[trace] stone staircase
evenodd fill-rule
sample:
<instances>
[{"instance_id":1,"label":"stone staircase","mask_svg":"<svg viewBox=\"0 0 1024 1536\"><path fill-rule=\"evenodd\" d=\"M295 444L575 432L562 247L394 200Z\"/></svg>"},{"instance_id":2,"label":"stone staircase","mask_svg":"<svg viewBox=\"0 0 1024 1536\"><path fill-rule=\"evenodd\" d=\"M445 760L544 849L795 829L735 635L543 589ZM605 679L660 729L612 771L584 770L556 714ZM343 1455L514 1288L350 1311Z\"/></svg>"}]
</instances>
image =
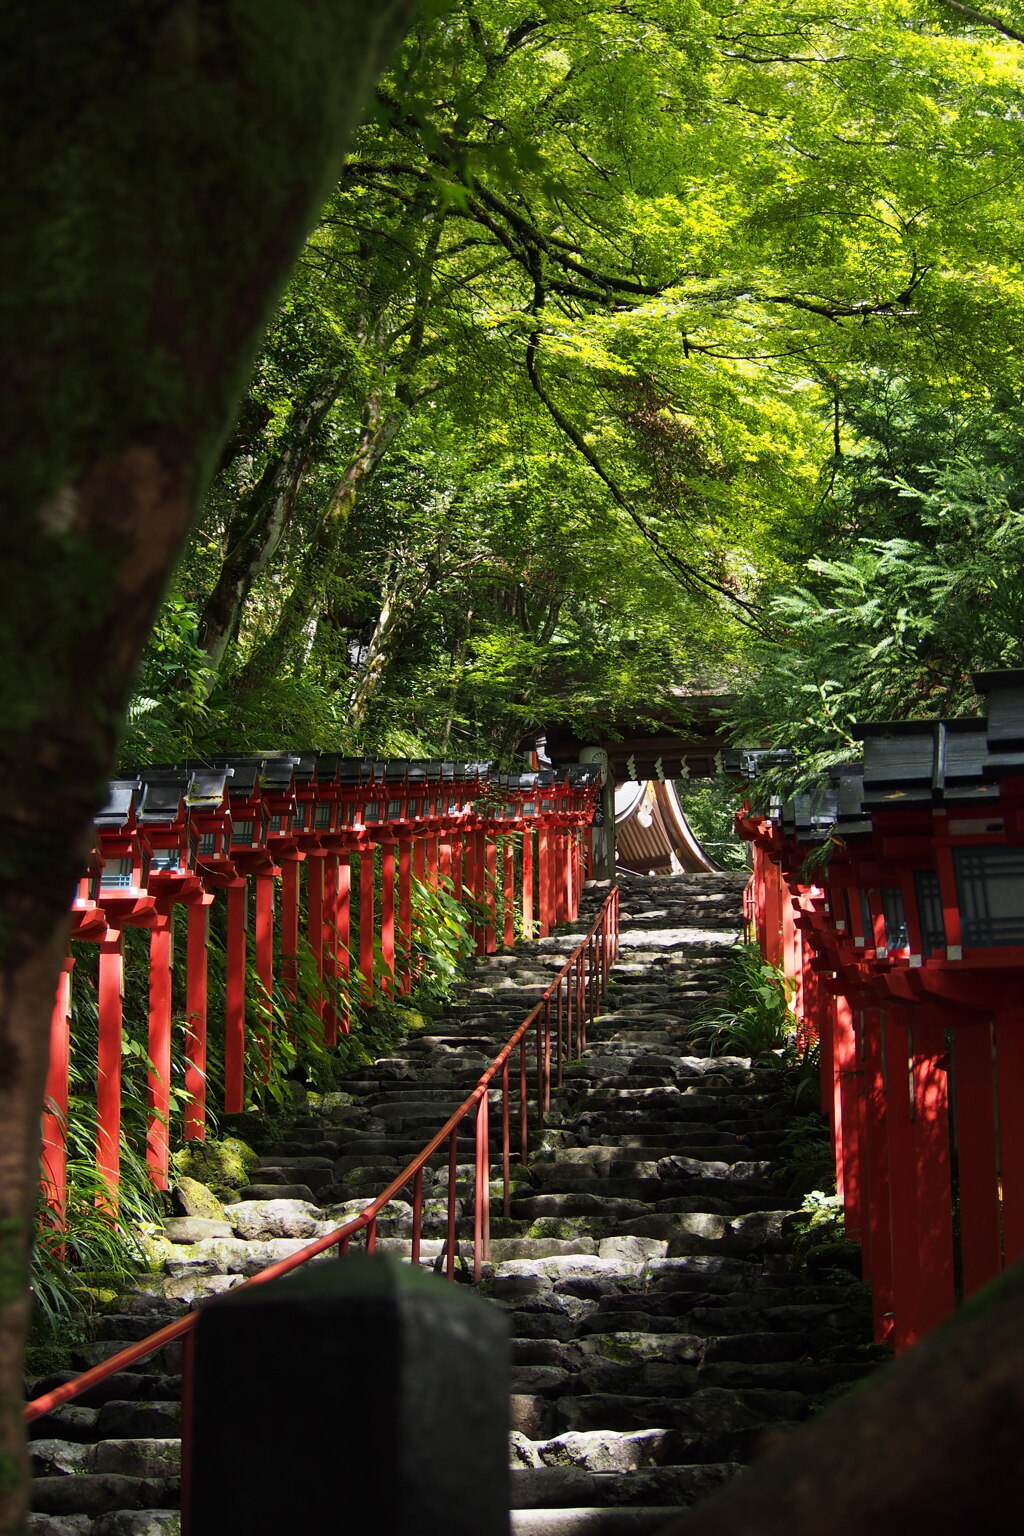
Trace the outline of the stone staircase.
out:
<instances>
[{"instance_id":1,"label":"stone staircase","mask_svg":"<svg viewBox=\"0 0 1024 1536\"><path fill-rule=\"evenodd\" d=\"M510 1217L493 1202L491 1255L481 1289L509 1314L513 1339L513 1536L621 1536L650 1532L727 1480L766 1443L806 1416L815 1399L862 1376L871 1324L862 1290L838 1277L809 1278L793 1256L793 1200L780 1195L779 1152L793 1117L791 1083L779 1068L687 1054L691 1028L713 997L727 950L736 937L742 876L721 874L633 882L623 890L621 951L604 1012L591 1029L586 1057L568 1065L526 1169L515 1168ZM409 1039L398 1055L358 1070L315 1113L295 1114L283 1136L246 1117L246 1137L261 1153L253 1184L222 1211L170 1220L155 1252L161 1268L102 1320L77 1365L92 1364L354 1216L400 1169L467 1094L576 942L568 930L508 954L480 959L441 1029ZM170 1536L178 1530L179 1345L34 1424L34 1536ZM422 1263L440 1264L448 1158L440 1153L427 1177ZM378 1248L408 1254L412 1209L397 1200L380 1217ZM458 1175L470 1209L472 1127ZM31 1385L33 1396L67 1378L61 1374Z\"/></svg>"}]
</instances>

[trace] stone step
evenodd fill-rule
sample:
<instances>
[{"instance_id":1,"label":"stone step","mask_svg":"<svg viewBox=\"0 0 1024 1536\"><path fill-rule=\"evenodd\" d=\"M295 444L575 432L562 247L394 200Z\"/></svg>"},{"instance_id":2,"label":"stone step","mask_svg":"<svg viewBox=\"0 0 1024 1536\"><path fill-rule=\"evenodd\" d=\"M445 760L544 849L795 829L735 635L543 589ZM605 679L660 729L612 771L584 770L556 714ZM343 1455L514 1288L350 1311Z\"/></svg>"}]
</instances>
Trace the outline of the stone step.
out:
<instances>
[{"instance_id":1,"label":"stone step","mask_svg":"<svg viewBox=\"0 0 1024 1536\"><path fill-rule=\"evenodd\" d=\"M590 1506L560 1509L542 1508L512 1511L509 1536L657 1536L679 1512L675 1505L620 1508L596 1507Z\"/></svg>"},{"instance_id":2,"label":"stone step","mask_svg":"<svg viewBox=\"0 0 1024 1536\"><path fill-rule=\"evenodd\" d=\"M670 1505L689 1507L728 1481L737 1471L735 1464L692 1466L668 1466L636 1469L626 1477L616 1472L593 1472L577 1466L549 1466L514 1469L511 1480L512 1509L590 1506L588 1507Z\"/></svg>"},{"instance_id":3,"label":"stone step","mask_svg":"<svg viewBox=\"0 0 1024 1536\"><path fill-rule=\"evenodd\" d=\"M115 1512L173 1508L178 1503L179 1487L178 1478L142 1478L113 1473L85 1473L70 1476L41 1476L33 1479L31 1494L33 1510L39 1514L55 1516L86 1515L95 1518Z\"/></svg>"},{"instance_id":4,"label":"stone step","mask_svg":"<svg viewBox=\"0 0 1024 1536\"><path fill-rule=\"evenodd\" d=\"M811 1398L857 1380L869 1367L859 1351L871 1330L863 1289L804 1272L791 1256L796 1223L778 1187L777 1166L793 1117L788 1076L742 1057L695 1054L693 1027L719 999L745 874L632 881L624 887L622 955L581 1059L565 1059L545 1127L529 1101L530 1162L512 1167L511 1216L503 1216L498 1159L491 1164L491 1246L482 1270L484 1294L508 1314L512 1332L513 1536L645 1536L733 1476L765 1437L806 1416ZM226 1210L231 1237L171 1223L161 1248L166 1273L140 1277L138 1294L98 1321L91 1348L99 1358L358 1215L471 1093L480 1075L570 954L574 932L562 931L511 952L478 958L445 1014L377 1063L357 1066L310 1111L263 1130L251 1114L236 1128L259 1152L251 1183ZM31 1528L41 1536L176 1536L177 1376L141 1366L32 1426L33 1460L43 1498ZM430 1269L445 1250L448 1147L428 1161L420 1261ZM459 1270L471 1259L473 1117L458 1132ZM378 1219L378 1248L410 1258L412 1211L405 1191ZM500 1149L499 1092L493 1089L490 1133L491 1156ZM86 1504L72 1511L69 1492L47 1493L54 1483L80 1485ZM511 1064L513 1144L517 1142L518 1059ZM528 1042L528 1091L536 1089L533 1035Z\"/></svg>"},{"instance_id":5,"label":"stone step","mask_svg":"<svg viewBox=\"0 0 1024 1536\"><path fill-rule=\"evenodd\" d=\"M37 1438L30 1443L30 1458L34 1476L80 1475L86 1473L115 1474L137 1478L175 1478L179 1475L181 1462L181 1442L179 1438L106 1439L93 1444L49 1438Z\"/></svg>"}]
</instances>

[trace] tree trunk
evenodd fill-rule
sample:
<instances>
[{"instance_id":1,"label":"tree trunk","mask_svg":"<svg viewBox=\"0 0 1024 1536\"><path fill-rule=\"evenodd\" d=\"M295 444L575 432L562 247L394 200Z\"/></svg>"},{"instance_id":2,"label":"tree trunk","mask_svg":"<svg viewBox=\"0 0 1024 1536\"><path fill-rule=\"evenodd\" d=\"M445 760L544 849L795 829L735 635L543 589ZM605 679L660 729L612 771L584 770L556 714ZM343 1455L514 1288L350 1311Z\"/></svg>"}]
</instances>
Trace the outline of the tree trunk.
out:
<instances>
[{"instance_id":1,"label":"tree trunk","mask_svg":"<svg viewBox=\"0 0 1024 1536\"><path fill-rule=\"evenodd\" d=\"M345 731L352 750L357 744L371 704L379 691L390 661L405 624L426 589L425 585L420 586L415 594L402 593L400 581L384 591L380 611L359 670L352 687L346 716Z\"/></svg>"},{"instance_id":2,"label":"tree trunk","mask_svg":"<svg viewBox=\"0 0 1024 1536\"><path fill-rule=\"evenodd\" d=\"M269 310L328 188L372 82L412 9L412 1L222 0L101 0L79 8L12 0L0 11L0 136L5 145L4 210L0 225L0 372L8 385L0 450L0 665L5 705L0 768L0 1534L23 1531L27 1483L21 1416L20 1352L27 1318L27 1264L38 1178L38 1130L52 1006L74 879L82 868L141 649L228 425Z\"/></svg>"},{"instance_id":3,"label":"tree trunk","mask_svg":"<svg viewBox=\"0 0 1024 1536\"><path fill-rule=\"evenodd\" d=\"M285 443L240 508L229 533L229 547L215 585L204 606L199 625L199 639L212 667L211 686L253 586L277 551L289 525L299 490L311 461L316 437L341 388L342 378L335 376L318 381L294 407Z\"/></svg>"},{"instance_id":4,"label":"tree trunk","mask_svg":"<svg viewBox=\"0 0 1024 1536\"><path fill-rule=\"evenodd\" d=\"M358 330L360 348L366 351L377 345L376 373L382 382L394 371L397 377L389 395L383 382L368 394L362 406L359 437L355 451L325 507L307 549L300 577L293 585L273 631L254 651L236 682L242 692L251 691L289 667L302 669L310 650L300 639L320 606L344 536L345 527L364 488L373 477L412 410L433 388L417 391L412 384L424 350L427 323L434 287L435 265L447 211L443 207L433 209L415 283L405 345L397 362L381 339L386 327L386 304L382 301L372 317L365 317ZM409 233L427 217L428 209L417 203Z\"/></svg>"},{"instance_id":5,"label":"tree trunk","mask_svg":"<svg viewBox=\"0 0 1024 1536\"><path fill-rule=\"evenodd\" d=\"M405 409L397 408L382 417L377 399L367 401L359 443L328 504L307 549L300 573L283 605L279 619L272 633L256 648L235 682L240 692L250 692L285 669L300 654L300 637L313 614L318 609L350 516L361 489L373 475L405 419Z\"/></svg>"}]
</instances>

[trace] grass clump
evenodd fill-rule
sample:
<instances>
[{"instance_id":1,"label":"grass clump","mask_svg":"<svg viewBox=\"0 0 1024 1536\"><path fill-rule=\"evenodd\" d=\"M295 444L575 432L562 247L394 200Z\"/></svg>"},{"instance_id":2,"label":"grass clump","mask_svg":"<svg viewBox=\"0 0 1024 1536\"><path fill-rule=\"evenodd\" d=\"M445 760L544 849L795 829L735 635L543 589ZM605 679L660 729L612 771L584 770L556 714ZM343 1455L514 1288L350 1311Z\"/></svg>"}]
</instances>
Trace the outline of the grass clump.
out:
<instances>
[{"instance_id":1,"label":"grass clump","mask_svg":"<svg viewBox=\"0 0 1024 1536\"><path fill-rule=\"evenodd\" d=\"M792 1011L793 985L779 967L764 961L757 944L743 944L730 955L726 973L725 999L722 1005L709 1011L696 1025L692 1036L693 1044L709 1055L737 1055L757 1058L781 1052L797 1055L797 1021Z\"/></svg>"}]
</instances>

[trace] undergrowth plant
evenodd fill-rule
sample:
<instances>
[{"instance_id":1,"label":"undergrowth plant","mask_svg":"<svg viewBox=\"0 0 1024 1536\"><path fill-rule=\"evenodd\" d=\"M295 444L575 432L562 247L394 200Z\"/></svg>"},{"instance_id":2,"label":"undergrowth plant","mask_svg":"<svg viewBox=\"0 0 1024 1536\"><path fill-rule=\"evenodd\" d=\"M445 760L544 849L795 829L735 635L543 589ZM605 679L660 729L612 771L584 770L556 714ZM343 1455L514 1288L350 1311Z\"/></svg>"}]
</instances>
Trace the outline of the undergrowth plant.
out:
<instances>
[{"instance_id":1,"label":"undergrowth plant","mask_svg":"<svg viewBox=\"0 0 1024 1536\"><path fill-rule=\"evenodd\" d=\"M35 1306L26 1359L29 1371L40 1373L65 1366L69 1350L85 1337L93 1314L136 1277L146 1258L139 1235L151 1230L162 1220L163 1198L150 1181L147 1165L127 1134L122 1130L118 1213L116 1221L109 1212L109 1191L95 1164L96 1121L95 1100L77 1093L70 1097L67 1125L67 1204L63 1226L40 1195L30 1283Z\"/></svg>"},{"instance_id":2,"label":"undergrowth plant","mask_svg":"<svg viewBox=\"0 0 1024 1536\"><path fill-rule=\"evenodd\" d=\"M35 1303L31 1361L33 1370L53 1369L66 1362L67 1344L83 1338L95 1307L130 1283L146 1260L139 1236L163 1221L166 1198L152 1186L144 1154L150 1113L147 1100L149 972L148 934L128 928L124 936L121 1174L117 1220L111 1218L106 1187L95 1165L98 1025L97 947L75 943L70 1044L66 1228L40 1200L31 1284ZM382 988L385 965L379 939L375 945L373 1002L364 1003L364 978L350 949L346 975L321 974L311 947L303 942L294 963L294 986L287 983L280 953L275 954L273 989L268 997L252 964L246 974L246 1104L264 1116L282 1116L307 1090L332 1091L347 1071L390 1051L447 1003L474 947L470 924L486 920L486 910L474 903L472 912L455 900L449 883L412 882L412 985L407 997ZM224 1012L226 985L226 920L222 902L212 908L208 944L207 1127L215 1136L224 1085ZM172 1049L169 1132L172 1149L183 1146L186 1103L184 1046L186 1007L184 966L172 971ZM329 1008L351 1025L332 1047L325 1044L324 1015ZM352 892L352 923L359 925L358 888Z\"/></svg>"},{"instance_id":3,"label":"undergrowth plant","mask_svg":"<svg viewBox=\"0 0 1024 1536\"><path fill-rule=\"evenodd\" d=\"M726 970L726 994L724 1003L705 1014L694 1030L693 1041L710 1055L733 1054L757 1058L782 1051L797 1057L797 1021L792 1011L793 985L781 968L764 960L756 943L737 946L730 956Z\"/></svg>"}]
</instances>

